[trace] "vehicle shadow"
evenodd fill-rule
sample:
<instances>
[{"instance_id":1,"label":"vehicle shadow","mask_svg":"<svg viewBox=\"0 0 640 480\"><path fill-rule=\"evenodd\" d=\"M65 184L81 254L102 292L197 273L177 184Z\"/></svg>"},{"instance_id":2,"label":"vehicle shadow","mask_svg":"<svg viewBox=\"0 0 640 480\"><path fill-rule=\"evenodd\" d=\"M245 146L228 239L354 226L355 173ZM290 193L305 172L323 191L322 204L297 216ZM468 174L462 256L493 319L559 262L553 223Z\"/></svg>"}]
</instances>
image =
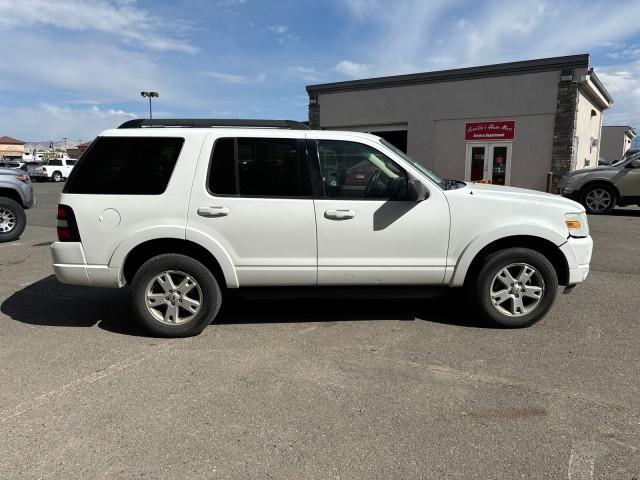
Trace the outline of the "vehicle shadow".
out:
<instances>
[{"instance_id":1,"label":"vehicle shadow","mask_svg":"<svg viewBox=\"0 0 640 480\"><path fill-rule=\"evenodd\" d=\"M472 314L469 308L459 308L465 301L458 292L453 291L432 299L340 299L324 298L280 300L247 299L236 295L227 297L216 320L216 324L256 324L391 320L410 321L422 321L473 328L489 328ZM148 336L147 332L134 320L130 307L129 289L112 289L79 287L60 283L51 275L16 292L5 300L0 306L0 311L14 320L30 325L43 326L73 327L77 328L97 326L102 329L115 333L132 336Z\"/></svg>"},{"instance_id":2,"label":"vehicle shadow","mask_svg":"<svg viewBox=\"0 0 640 480\"><path fill-rule=\"evenodd\" d=\"M58 327L92 327L96 325L100 328L113 332L137 336L147 336L146 332L133 321L129 309L128 289L92 288L79 287L58 282L53 274L19 290L5 300L0 307L0 312L17 321L31 325Z\"/></svg>"},{"instance_id":3,"label":"vehicle shadow","mask_svg":"<svg viewBox=\"0 0 640 480\"><path fill-rule=\"evenodd\" d=\"M640 209L624 208L615 208L615 209L608 213L607 215L612 216L621 216L636 217L640 217Z\"/></svg>"}]
</instances>

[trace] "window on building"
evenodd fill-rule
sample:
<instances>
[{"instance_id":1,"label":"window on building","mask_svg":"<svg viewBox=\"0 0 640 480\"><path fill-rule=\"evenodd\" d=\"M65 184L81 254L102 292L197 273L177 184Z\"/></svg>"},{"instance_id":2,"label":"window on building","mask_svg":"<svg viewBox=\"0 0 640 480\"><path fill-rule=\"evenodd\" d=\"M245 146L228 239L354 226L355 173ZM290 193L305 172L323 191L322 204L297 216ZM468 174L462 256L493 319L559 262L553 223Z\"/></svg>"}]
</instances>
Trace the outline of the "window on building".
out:
<instances>
[{"instance_id":1,"label":"window on building","mask_svg":"<svg viewBox=\"0 0 640 480\"><path fill-rule=\"evenodd\" d=\"M303 170L305 150L299 148L298 139L268 138L239 138L222 138L217 140L214 146L208 182L208 187L212 194L269 197L295 197L311 195L308 175Z\"/></svg>"},{"instance_id":2,"label":"window on building","mask_svg":"<svg viewBox=\"0 0 640 480\"><path fill-rule=\"evenodd\" d=\"M370 146L354 142L327 140L318 140L319 161L325 196L329 198L380 199L404 199L406 194L407 177L405 171L383 154Z\"/></svg>"},{"instance_id":3,"label":"window on building","mask_svg":"<svg viewBox=\"0 0 640 480\"><path fill-rule=\"evenodd\" d=\"M407 153L408 134L408 130L395 130L393 131L372 131L371 133L382 138L403 152L403 153Z\"/></svg>"}]
</instances>

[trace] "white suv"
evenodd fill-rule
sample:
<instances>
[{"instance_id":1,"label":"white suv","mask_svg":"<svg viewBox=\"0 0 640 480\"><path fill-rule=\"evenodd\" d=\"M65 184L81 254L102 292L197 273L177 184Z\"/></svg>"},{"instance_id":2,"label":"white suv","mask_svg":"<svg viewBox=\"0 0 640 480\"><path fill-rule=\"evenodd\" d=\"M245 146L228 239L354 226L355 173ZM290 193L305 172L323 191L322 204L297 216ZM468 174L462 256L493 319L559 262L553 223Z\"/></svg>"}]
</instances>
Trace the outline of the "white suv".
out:
<instances>
[{"instance_id":1,"label":"white suv","mask_svg":"<svg viewBox=\"0 0 640 480\"><path fill-rule=\"evenodd\" d=\"M61 195L58 211L58 241L51 246L56 277L66 283L102 287L132 286L132 302L137 318L157 336L185 336L199 333L216 317L226 291L279 286L277 294L296 291L348 294L365 286L374 295L425 292L444 287L466 287L469 305L495 326L525 327L540 319L554 302L559 284L570 288L586 279L593 247L583 206L562 197L528 190L443 180L378 137L364 133L308 130L304 124L287 121L197 120L134 120L102 133L78 163Z\"/></svg>"}]
</instances>

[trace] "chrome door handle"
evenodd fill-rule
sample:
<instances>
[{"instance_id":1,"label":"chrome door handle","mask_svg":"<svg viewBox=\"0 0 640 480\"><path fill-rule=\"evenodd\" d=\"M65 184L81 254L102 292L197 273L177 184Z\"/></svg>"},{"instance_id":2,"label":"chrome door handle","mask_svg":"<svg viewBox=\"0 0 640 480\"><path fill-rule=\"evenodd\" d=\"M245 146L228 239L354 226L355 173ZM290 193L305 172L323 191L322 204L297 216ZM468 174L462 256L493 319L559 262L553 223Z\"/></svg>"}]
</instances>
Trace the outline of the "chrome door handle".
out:
<instances>
[{"instance_id":1,"label":"chrome door handle","mask_svg":"<svg viewBox=\"0 0 640 480\"><path fill-rule=\"evenodd\" d=\"M331 209L325 211L325 217L329 219L338 220L351 219L355 217L356 213L354 210L344 209Z\"/></svg>"},{"instance_id":2,"label":"chrome door handle","mask_svg":"<svg viewBox=\"0 0 640 480\"><path fill-rule=\"evenodd\" d=\"M204 207L199 207L197 211L198 215L205 217L216 217L227 216L230 212L228 207L220 206L202 206Z\"/></svg>"}]
</instances>

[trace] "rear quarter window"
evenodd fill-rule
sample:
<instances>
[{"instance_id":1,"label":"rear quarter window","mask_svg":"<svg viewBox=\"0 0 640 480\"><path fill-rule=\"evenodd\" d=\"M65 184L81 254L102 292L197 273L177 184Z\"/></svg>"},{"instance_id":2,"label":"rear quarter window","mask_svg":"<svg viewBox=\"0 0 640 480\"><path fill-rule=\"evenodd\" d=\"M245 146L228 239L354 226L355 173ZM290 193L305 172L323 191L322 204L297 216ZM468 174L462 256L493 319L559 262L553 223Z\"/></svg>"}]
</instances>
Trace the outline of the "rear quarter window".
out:
<instances>
[{"instance_id":1,"label":"rear quarter window","mask_svg":"<svg viewBox=\"0 0 640 480\"><path fill-rule=\"evenodd\" d=\"M100 137L94 142L74 168L64 190L65 193L100 194L155 195L161 194L165 191L184 142L184 138L154 137Z\"/></svg>"}]
</instances>

